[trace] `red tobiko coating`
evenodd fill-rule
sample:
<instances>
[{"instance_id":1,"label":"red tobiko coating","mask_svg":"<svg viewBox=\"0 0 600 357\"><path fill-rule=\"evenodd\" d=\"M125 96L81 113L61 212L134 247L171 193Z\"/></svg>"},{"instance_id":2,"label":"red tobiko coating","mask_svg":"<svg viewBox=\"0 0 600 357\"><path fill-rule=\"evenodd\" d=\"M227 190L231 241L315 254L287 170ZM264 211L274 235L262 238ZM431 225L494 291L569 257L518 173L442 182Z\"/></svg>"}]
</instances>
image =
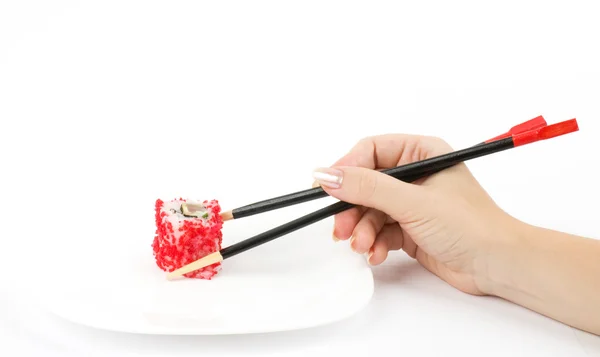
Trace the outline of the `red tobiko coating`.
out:
<instances>
[{"instance_id":1,"label":"red tobiko coating","mask_svg":"<svg viewBox=\"0 0 600 357\"><path fill-rule=\"evenodd\" d=\"M202 202L209 213L207 218L185 217L172 212L168 206L175 202L179 205L187 200L181 198L167 202L157 199L155 207L156 232L152 246L156 262L159 268L166 272L170 272L210 254L220 250L222 241L222 230L223 221L220 215L221 208L217 200L211 200ZM186 277L211 280L221 269L221 263L217 263L183 275Z\"/></svg>"}]
</instances>

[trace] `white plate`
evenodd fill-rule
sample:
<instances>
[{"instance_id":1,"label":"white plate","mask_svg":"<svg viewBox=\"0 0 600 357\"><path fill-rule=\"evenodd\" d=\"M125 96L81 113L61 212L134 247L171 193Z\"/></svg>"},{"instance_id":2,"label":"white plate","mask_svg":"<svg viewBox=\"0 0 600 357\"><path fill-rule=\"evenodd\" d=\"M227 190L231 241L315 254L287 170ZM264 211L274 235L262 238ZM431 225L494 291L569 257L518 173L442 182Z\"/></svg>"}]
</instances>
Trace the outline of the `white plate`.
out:
<instances>
[{"instance_id":1,"label":"white plate","mask_svg":"<svg viewBox=\"0 0 600 357\"><path fill-rule=\"evenodd\" d=\"M355 314L369 302L373 291L373 277L364 257L352 253L345 242L336 243L331 240L331 222L320 222L224 261L222 270L212 281L191 279L167 281L164 273L155 265L150 244L154 227L150 224L152 211L148 209L105 225L97 224L90 230L90 220L75 219L67 235L63 236L66 248L55 256L52 286L48 286L44 298L48 308L57 315L76 323L107 330L148 334L236 334L280 331L312 327L337 321ZM224 223L224 246L243 239L297 216L289 213L268 216L281 216L277 220L253 218ZM95 254L71 254L91 250ZM99 217L103 208L99 207L95 217Z\"/></svg>"}]
</instances>

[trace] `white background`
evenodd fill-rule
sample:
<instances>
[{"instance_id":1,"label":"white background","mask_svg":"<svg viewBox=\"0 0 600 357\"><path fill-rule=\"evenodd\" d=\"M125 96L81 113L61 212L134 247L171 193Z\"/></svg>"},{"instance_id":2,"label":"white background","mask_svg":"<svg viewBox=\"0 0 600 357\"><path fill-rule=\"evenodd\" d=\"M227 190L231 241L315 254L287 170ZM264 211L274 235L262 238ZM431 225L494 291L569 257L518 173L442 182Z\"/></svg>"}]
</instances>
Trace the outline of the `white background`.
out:
<instances>
[{"instance_id":1,"label":"white background","mask_svg":"<svg viewBox=\"0 0 600 357\"><path fill-rule=\"evenodd\" d=\"M581 132L473 161L468 164L485 187L508 212L531 223L598 238L597 139L600 114L600 26L596 2L538 2L281 1L4 1L0 3L0 115L2 215L0 291L0 356L136 355L169 356L305 355L319 351L344 355L436 355L591 356L600 355L600 339L497 299L471 297L453 290L398 253L382 266L374 269L375 293L369 306L350 319L328 326L294 332L249 336L197 337L166 337L126 335L89 329L61 321L28 303L39 279L45 279L43 260L70 217L68 211L99 200L114 201L116 210L98 218L98 224L111 220L131 202L151 207L154 199L189 192L221 198L226 208L309 187L311 168L332 163L363 136L393 132L442 136L458 150L500 133L511 126L541 114L551 123L577 117ZM99 242L86 241L84 231L79 248L93 255ZM290 218L306 212L306 206L289 209ZM209 191L216 184L229 187L227 192ZM110 195L126 186L128 197Z\"/></svg>"}]
</instances>

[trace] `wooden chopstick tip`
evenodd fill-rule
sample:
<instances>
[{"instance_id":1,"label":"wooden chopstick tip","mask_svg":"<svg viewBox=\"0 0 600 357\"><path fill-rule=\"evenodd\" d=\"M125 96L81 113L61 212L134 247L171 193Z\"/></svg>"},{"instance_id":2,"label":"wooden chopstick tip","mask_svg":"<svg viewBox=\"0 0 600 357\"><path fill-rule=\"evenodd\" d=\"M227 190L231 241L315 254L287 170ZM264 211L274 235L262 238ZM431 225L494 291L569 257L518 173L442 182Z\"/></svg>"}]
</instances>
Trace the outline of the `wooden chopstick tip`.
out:
<instances>
[{"instance_id":1,"label":"wooden chopstick tip","mask_svg":"<svg viewBox=\"0 0 600 357\"><path fill-rule=\"evenodd\" d=\"M168 280L174 280L186 274L203 268L216 263L223 261L223 258L220 252L214 252L186 265L175 270L166 275Z\"/></svg>"},{"instance_id":2,"label":"wooden chopstick tip","mask_svg":"<svg viewBox=\"0 0 600 357\"><path fill-rule=\"evenodd\" d=\"M232 212L233 211L224 211L226 212L222 212L220 215L223 221L233 220L232 219L234 218Z\"/></svg>"}]
</instances>

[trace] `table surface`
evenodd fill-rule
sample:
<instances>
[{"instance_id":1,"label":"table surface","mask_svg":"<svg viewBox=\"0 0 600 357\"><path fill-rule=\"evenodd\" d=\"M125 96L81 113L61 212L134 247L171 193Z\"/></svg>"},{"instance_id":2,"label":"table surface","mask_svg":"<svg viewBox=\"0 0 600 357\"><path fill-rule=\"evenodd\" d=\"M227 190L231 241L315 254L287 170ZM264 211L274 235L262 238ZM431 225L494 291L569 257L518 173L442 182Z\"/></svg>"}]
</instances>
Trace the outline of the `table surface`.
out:
<instances>
[{"instance_id":1,"label":"table surface","mask_svg":"<svg viewBox=\"0 0 600 357\"><path fill-rule=\"evenodd\" d=\"M57 180L59 170L75 166L80 172L68 182L74 196L88 193L85 179L97 174L107 185L132 184L126 175L116 175L131 169L153 173L153 144L180 134L185 139L207 135L232 143L230 148L216 148L228 158L217 177L234 188L252 187L257 199L311 184L310 171L315 165L329 165L363 136L394 132L442 136L456 148L473 145L481 134L489 138L517 123L543 114L550 123L577 117L582 130L576 135L468 163L479 181L506 211L531 223L597 238L598 173L597 133L600 128L600 52L596 44L600 28L595 7L576 2L506 1L496 6L478 1L426 2L267 1L209 2L184 1L1 1L0 5L0 144L3 172L1 188L3 229L0 239L4 254L0 262L0 356L303 356L318 352L340 355L475 356L600 356L600 339L498 298L469 296L448 286L400 252L392 252L384 265L373 268L376 289L369 305L353 317L328 326L281 333L232 336L145 336L96 330L63 321L31 303L35 299L22 291L19 284L35 285L35 275L17 283L15 269L53 242L42 228L11 208L21 202L48 202L61 196L43 180ZM111 166L105 159L121 150L135 159ZM155 196L137 189L138 197ZM289 210L291 217L304 210ZM239 169L247 174L239 181Z\"/></svg>"}]
</instances>

